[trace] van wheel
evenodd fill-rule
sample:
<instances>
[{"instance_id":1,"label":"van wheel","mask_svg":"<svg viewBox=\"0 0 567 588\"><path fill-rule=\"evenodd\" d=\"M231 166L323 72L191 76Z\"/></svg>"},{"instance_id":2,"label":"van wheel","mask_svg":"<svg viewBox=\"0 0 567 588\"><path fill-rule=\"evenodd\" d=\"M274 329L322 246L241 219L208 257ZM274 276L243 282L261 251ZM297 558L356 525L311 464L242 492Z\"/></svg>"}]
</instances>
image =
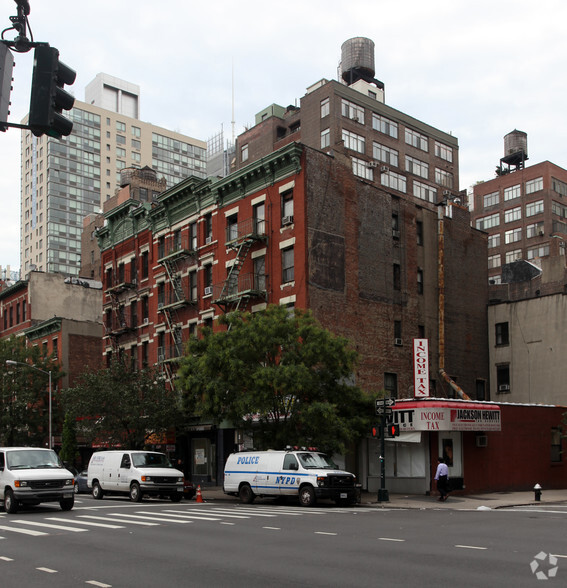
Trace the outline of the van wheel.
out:
<instances>
[{"instance_id":1,"label":"van wheel","mask_svg":"<svg viewBox=\"0 0 567 588\"><path fill-rule=\"evenodd\" d=\"M61 510L65 511L69 511L73 508L74 504L74 496L73 498L65 499L60 500L60 504Z\"/></svg>"},{"instance_id":2,"label":"van wheel","mask_svg":"<svg viewBox=\"0 0 567 588\"><path fill-rule=\"evenodd\" d=\"M93 483L92 494L93 498L99 500L103 498L104 494L104 492L99 483L100 482L95 482Z\"/></svg>"},{"instance_id":3,"label":"van wheel","mask_svg":"<svg viewBox=\"0 0 567 588\"><path fill-rule=\"evenodd\" d=\"M250 504L255 500L255 496L251 488L248 484L243 484L239 490L239 497L241 502L245 504Z\"/></svg>"},{"instance_id":4,"label":"van wheel","mask_svg":"<svg viewBox=\"0 0 567 588\"><path fill-rule=\"evenodd\" d=\"M299 493L299 499L300 505L305 507L309 507L314 505L316 501L315 493L313 487L309 485L304 485L306 486L301 487Z\"/></svg>"},{"instance_id":5,"label":"van wheel","mask_svg":"<svg viewBox=\"0 0 567 588\"><path fill-rule=\"evenodd\" d=\"M5 492L4 506L6 513L13 514L17 513L18 507L18 502L15 498L11 489L7 489Z\"/></svg>"},{"instance_id":6,"label":"van wheel","mask_svg":"<svg viewBox=\"0 0 567 588\"><path fill-rule=\"evenodd\" d=\"M141 502L143 496L139 485L137 482L133 482L130 488L130 499L134 502Z\"/></svg>"}]
</instances>

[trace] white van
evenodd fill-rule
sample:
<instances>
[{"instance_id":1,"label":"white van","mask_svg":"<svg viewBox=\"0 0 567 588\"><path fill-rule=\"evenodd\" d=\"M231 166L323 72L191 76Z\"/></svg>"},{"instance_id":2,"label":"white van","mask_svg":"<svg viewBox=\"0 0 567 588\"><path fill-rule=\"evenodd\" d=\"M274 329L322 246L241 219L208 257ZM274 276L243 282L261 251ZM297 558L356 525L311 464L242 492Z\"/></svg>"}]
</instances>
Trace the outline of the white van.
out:
<instances>
[{"instance_id":1,"label":"white van","mask_svg":"<svg viewBox=\"0 0 567 588\"><path fill-rule=\"evenodd\" d=\"M174 468L165 454L157 452L128 450L120 451L113 450L94 453L91 458L88 467L87 484L92 490L92 494L95 499L102 499L105 494L122 494L129 495L131 500L135 502L141 501L144 495L157 496L169 496L173 502L178 502L183 498L184 482L184 476L182 472Z\"/></svg>"},{"instance_id":2,"label":"white van","mask_svg":"<svg viewBox=\"0 0 567 588\"><path fill-rule=\"evenodd\" d=\"M25 447L0 447L0 499L4 501L4 508L6 512L12 514L16 513L20 505L35 505L45 502L59 502L61 509L67 511L72 509L74 504L74 475L64 467L55 451L49 449Z\"/></svg>"},{"instance_id":3,"label":"white van","mask_svg":"<svg viewBox=\"0 0 567 588\"><path fill-rule=\"evenodd\" d=\"M340 504L353 504L357 499L356 477L352 474L338 469L328 456L319 452L303 450L276 451L270 450L234 453L229 456L225 465L223 489L226 494L237 495L243 503L251 503L256 496L297 496L301 505L312 506L318 498L329 498Z\"/></svg>"}]
</instances>

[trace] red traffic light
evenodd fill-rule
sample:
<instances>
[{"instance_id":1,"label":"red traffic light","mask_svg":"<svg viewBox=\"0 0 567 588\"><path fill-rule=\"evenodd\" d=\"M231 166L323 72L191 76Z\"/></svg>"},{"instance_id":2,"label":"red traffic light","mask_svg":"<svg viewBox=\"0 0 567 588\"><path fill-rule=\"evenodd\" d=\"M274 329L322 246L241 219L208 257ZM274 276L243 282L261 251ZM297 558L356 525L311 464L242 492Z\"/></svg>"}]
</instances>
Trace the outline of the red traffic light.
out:
<instances>
[{"instance_id":1,"label":"red traffic light","mask_svg":"<svg viewBox=\"0 0 567 588\"><path fill-rule=\"evenodd\" d=\"M390 437L395 437L400 435L400 431L399 426L398 424L389 424L387 427L388 433Z\"/></svg>"}]
</instances>

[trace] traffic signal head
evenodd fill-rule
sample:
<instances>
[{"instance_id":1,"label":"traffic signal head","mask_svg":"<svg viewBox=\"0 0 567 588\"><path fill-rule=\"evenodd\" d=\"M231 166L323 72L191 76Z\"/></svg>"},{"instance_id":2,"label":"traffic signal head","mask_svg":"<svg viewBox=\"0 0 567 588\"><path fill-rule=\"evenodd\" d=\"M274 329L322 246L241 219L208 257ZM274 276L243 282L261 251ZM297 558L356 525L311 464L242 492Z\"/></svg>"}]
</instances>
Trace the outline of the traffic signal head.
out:
<instances>
[{"instance_id":1,"label":"traffic signal head","mask_svg":"<svg viewBox=\"0 0 567 588\"><path fill-rule=\"evenodd\" d=\"M400 431L399 426L398 424L389 424L388 426L387 424L387 429L389 437L395 437L400 435Z\"/></svg>"},{"instance_id":2,"label":"traffic signal head","mask_svg":"<svg viewBox=\"0 0 567 588\"><path fill-rule=\"evenodd\" d=\"M14 60L11 52L6 45L0 42L0 123L7 122L10 104L10 98L12 87L12 76L14 64ZM0 130L4 131L7 127L0 125Z\"/></svg>"},{"instance_id":3,"label":"traffic signal head","mask_svg":"<svg viewBox=\"0 0 567 588\"><path fill-rule=\"evenodd\" d=\"M379 426L375 425L373 425L371 431L372 437L375 438L379 437L380 435L380 430Z\"/></svg>"},{"instance_id":4,"label":"traffic signal head","mask_svg":"<svg viewBox=\"0 0 567 588\"><path fill-rule=\"evenodd\" d=\"M77 74L70 68L59 61L59 51L47 45L42 45L35 48L30 105L29 119L28 124L34 135L39 136L45 134L57 138L69 135L73 127L73 123L61 115L62 111L71 109L75 101L74 97L63 89L64 85L73 85Z\"/></svg>"}]
</instances>

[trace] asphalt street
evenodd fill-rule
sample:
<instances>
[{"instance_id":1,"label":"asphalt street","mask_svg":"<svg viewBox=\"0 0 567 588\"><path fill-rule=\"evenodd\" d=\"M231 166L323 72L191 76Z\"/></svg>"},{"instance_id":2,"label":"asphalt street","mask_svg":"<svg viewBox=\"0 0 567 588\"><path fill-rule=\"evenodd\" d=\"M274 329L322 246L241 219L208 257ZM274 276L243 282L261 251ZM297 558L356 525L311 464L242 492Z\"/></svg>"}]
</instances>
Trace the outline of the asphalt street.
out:
<instances>
[{"instance_id":1,"label":"asphalt street","mask_svg":"<svg viewBox=\"0 0 567 588\"><path fill-rule=\"evenodd\" d=\"M175 503L154 500L132 503L125 499L108 499L98 502L87 496L79 496L74 509L68 513L47 505L27 509L12 515L0 513L0 575L2 588L96 586L100 587L183 586L340 586L400 586L418 582L420 586L533 586L538 572L548 575L551 585L563 585L567 576L567 544L564 539L567 505L542 505L493 510L465 510L381 508L319 506L310 508L266 502L245 506L237 503L199 504L192 502Z\"/></svg>"}]
</instances>

